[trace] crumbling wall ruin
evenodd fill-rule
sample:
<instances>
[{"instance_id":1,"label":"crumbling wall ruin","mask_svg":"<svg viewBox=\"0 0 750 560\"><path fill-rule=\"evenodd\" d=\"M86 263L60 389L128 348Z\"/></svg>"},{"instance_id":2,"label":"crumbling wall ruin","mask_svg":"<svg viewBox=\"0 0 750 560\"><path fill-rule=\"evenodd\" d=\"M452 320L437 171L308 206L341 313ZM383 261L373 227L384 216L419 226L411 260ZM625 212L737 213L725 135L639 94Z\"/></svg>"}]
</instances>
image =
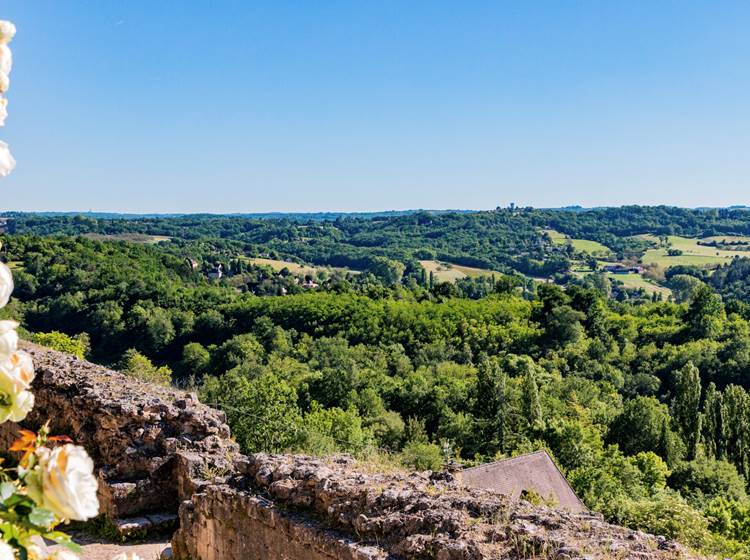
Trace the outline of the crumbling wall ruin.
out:
<instances>
[{"instance_id":1,"label":"crumbling wall ruin","mask_svg":"<svg viewBox=\"0 0 750 560\"><path fill-rule=\"evenodd\" d=\"M49 419L53 433L67 434L88 450L98 467L102 511L126 533L170 522L179 526L173 538L173 557L178 560L249 560L256 559L321 560L337 559L374 560L387 558L457 560L500 558L689 558L688 552L668 540L606 524L599 515L536 507L487 490L466 488L449 473L378 473L346 457L318 458L278 455L241 456L231 439L222 413L200 404L194 395L144 383L62 353L26 344L33 355L37 371L34 387L37 400L34 411L23 424L35 429ZM15 435L6 428L0 437L7 441Z\"/></svg>"},{"instance_id":2,"label":"crumbling wall ruin","mask_svg":"<svg viewBox=\"0 0 750 560\"><path fill-rule=\"evenodd\" d=\"M209 560L265 558L320 560L331 558L364 559L398 558L411 559L469 560L508 558L608 559L613 558L688 558L687 552L672 541L605 523L600 514L537 507L485 490L466 488L449 473L367 473L350 457L315 458L300 456L258 454L237 459L236 474L220 485L210 485L180 506L180 527L173 539L175 558Z\"/></svg>"},{"instance_id":3,"label":"crumbling wall ruin","mask_svg":"<svg viewBox=\"0 0 750 560\"><path fill-rule=\"evenodd\" d=\"M180 501L189 497L200 483L200 470L229 471L239 447L231 441L223 413L200 404L195 395L145 383L67 354L24 343L23 348L33 356L36 372L33 388L36 400L34 409L24 422L24 426L36 430L49 420L51 434L65 434L87 449L98 469L100 508L124 533L147 529L153 524L164 524L175 520ZM6 443L15 438L18 429L11 424L4 424L0 436Z\"/></svg>"}]
</instances>

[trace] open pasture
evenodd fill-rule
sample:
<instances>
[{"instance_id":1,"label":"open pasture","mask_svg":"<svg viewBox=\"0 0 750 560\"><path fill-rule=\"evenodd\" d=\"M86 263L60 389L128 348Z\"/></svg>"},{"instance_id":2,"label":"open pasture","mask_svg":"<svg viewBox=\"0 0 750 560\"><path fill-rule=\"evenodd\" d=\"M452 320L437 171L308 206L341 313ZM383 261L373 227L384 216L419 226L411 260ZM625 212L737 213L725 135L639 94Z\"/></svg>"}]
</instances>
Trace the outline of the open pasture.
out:
<instances>
[{"instance_id":1,"label":"open pasture","mask_svg":"<svg viewBox=\"0 0 750 560\"><path fill-rule=\"evenodd\" d=\"M666 268L671 266L682 265L691 265L703 267L712 267L729 263L736 256L750 256L747 251L736 251L717 248L698 244L699 241L723 240L731 238L722 236L703 239L674 236L668 236L670 246L647 250L642 260L644 264L655 263ZM674 249L682 251L681 255L669 256L668 249ZM657 237L651 236L651 239L659 241Z\"/></svg>"},{"instance_id":2,"label":"open pasture","mask_svg":"<svg viewBox=\"0 0 750 560\"><path fill-rule=\"evenodd\" d=\"M543 231L547 233L552 240L553 244L558 245L565 245L570 243L576 251L589 253L591 255L603 255L610 254L611 250L606 246L596 241L584 239L573 239L562 233L551 229L547 229Z\"/></svg>"},{"instance_id":3,"label":"open pasture","mask_svg":"<svg viewBox=\"0 0 750 560\"><path fill-rule=\"evenodd\" d=\"M498 273L494 271L490 270L430 260L419 260L420 264L428 273L432 272L434 280L438 282L454 282L459 279L469 277L491 276Z\"/></svg>"},{"instance_id":4,"label":"open pasture","mask_svg":"<svg viewBox=\"0 0 750 560\"><path fill-rule=\"evenodd\" d=\"M308 275L313 276L323 270L346 272L356 274L360 272L344 268L308 265L284 260L257 257L253 258L249 257L245 259L251 263L258 266L269 266L275 271L280 271L285 268L295 275Z\"/></svg>"},{"instance_id":5,"label":"open pasture","mask_svg":"<svg viewBox=\"0 0 750 560\"><path fill-rule=\"evenodd\" d=\"M626 274L621 274L605 273L608 278L615 281L619 281L623 284L625 288L634 289L643 289L647 294L660 293L666 298L672 293L670 289L659 285L646 279L642 276L636 273Z\"/></svg>"},{"instance_id":6,"label":"open pasture","mask_svg":"<svg viewBox=\"0 0 750 560\"><path fill-rule=\"evenodd\" d=\"M172 239L167 236L143 234L139 233L107 234L87 233L81 236L94 240L101 241L125 241L133 243L154 244L165 241L169 241Z\"/></svg>"}]
</instances>

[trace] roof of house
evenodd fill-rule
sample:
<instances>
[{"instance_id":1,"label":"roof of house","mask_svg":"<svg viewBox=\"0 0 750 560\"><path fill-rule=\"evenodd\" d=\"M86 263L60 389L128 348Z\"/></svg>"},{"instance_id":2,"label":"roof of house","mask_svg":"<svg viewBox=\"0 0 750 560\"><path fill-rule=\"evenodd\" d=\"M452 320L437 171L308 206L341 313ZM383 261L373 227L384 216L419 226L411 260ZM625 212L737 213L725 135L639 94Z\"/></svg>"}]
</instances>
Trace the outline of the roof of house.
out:
<instances>
[{"instance_id":1,"label":"roof of house","mask_svg":"<svg viewBox=\"0 0 750 560\"><path fill-rule=\"evenodd\" d=\"M464 484L471 487L491 489L517 500L524 490L532 490L545 499L554 502L558 507L575 512L588 511L585 506L575 493L563 474L545 450L535 452L462 470L461 474Z\"/></svg>"}]
</instances>

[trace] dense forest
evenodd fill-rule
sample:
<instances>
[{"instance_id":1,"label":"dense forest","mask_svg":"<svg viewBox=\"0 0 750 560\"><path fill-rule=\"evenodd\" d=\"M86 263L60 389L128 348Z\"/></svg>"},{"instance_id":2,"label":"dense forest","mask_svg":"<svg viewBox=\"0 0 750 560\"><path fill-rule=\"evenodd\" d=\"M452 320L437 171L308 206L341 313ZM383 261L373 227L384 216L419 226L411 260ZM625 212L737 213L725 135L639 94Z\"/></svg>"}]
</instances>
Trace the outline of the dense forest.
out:
<instances>
[{"instance_id":1,"label":"dense forest","mask_svg":"<svg viewBox=\"0 0 750 560\"><path fill-rule=\"evenodd\" d=\"M167 236L176 240L198 240L204 238L216 238L241 242L248 249L273 251L284 257L295 257L311 263L367 269L373 256L382 256L408 263L418 259L435 259L507 272L515 271L534 276L545 276L568 270L571 254L567 247L554 244L539 229L551 228L573 238L584 238L599 242L619 253L644 250L650 242L632 237L640 234L701 236L750 234L750 211L745 209L693 210L670 207L648 207L632 206L584 211L505 208L487 212L433 213L423 211L394 216L375 214L369 217L353 217L338 215L334 220L316 219L305 220L299 215L274 219L246 217L199 215L124 219L98 218L83 216L47 216L31 214L9 214L8 231L14 234L91 234L112 235L132 233Z\"/></svg>"},{"instance_id":2,"label":"dense forest","mask_svg":"<svg viewBox=\"0 0 750 560\"><path fill-rule=\"evenodd\" d=\"M224 409L238 441L245 451L349 452L366 459L417 469L438 469L450 458L471 465L541 448L547 448L586 504L616 522L676 538L703 551L741 558L750 557L750 352L749 259L738 259L712 270L689 266L671 267L663 280L674 288L671 301L617 300L595 272L560 285L521 277L525 261L549 272L567 266L569 249L551 243L539 229L550 228L629 252L639 243L629 235L743 235L749 233L750 214L742 210L703 211L637 207L586 211L507 209L484 213L428 214L310 221L223 217L183 217L128 220L69 216L14 216L8 223L1 256L14 269L16 297L3 313L20 321L33 341L79 354L137 376L197 391L203 401ZM492 265L496 275L462 279L454 283L430 282L417 262L433 253ZM279 270L240 258L253 252L354 269ZM151 244L89 238L82 235L140 234L169 236L172 240ZM211 280L217 261L231 274Z\"/></svg>"}]
</instances>

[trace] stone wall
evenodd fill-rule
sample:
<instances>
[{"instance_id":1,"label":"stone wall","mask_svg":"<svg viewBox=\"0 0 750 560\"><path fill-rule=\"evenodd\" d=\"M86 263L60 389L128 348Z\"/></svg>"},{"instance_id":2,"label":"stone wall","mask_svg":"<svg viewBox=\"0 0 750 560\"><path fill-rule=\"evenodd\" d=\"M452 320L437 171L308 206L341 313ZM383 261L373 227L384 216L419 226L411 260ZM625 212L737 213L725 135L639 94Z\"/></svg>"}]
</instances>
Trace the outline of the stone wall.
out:
<instances>
[{"instance_id":1,"label":"stone wall","mask_svg":"<svg viewBox=\"0 0 750 560\"><path fill-rule=\"evenodd\" d=\"M229 431L223 413L200 404L195 395L145 383L63 353L26 343L22 347L33 356L36 372L33 388L37 403L23 426L36 430L48 420L52 434L65 434L86 448L97 466L100 483L100 501L103 513L126 527L141 529L150 522L175 519L180 501L190 496L200 482L200 471L217 473L229 471L238 447L229 438ZM7 423L0 437L6 442L14 438L16 429Z\"/></svg>"},{"instance_id":2,"label":"stone wall","mask_svg":"<svg viewBox=\"0 0 750 560\"><path fill-rule=\"evenodd\" d=\"M174 536L172 548L174 558L183 560L194 559L247 559L342 560L367 560L384 559L388 556L377 546L369 546L358 543L350 537L334 532L315 519L298 515L278 507L271 501L252 492L243 491L227 485L214 485L208 487L181 508L181 530Z\"/></svg>"},{"instance_id":3,"label":"stone wall","mask_svg":"<svg viewBox=\"0 0 750 560\"><path fill-rule=\"evenodd\" d=\"M449 473L363 473L363 466L344 456L324 459L296 456L258 454L237 459L236 473L223 484L207 486L180 507L180 527L173 539L175 558L185 560L229 560L277 558L296 560L405 558L410 559L475 560L502 558L633 558L650 559L690 557L684 549L671 541L605 523L599 514L536 507L489 491L466 488Z\"/></svg>"}]
</instances>

